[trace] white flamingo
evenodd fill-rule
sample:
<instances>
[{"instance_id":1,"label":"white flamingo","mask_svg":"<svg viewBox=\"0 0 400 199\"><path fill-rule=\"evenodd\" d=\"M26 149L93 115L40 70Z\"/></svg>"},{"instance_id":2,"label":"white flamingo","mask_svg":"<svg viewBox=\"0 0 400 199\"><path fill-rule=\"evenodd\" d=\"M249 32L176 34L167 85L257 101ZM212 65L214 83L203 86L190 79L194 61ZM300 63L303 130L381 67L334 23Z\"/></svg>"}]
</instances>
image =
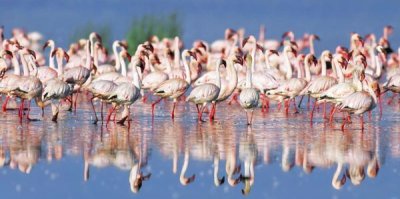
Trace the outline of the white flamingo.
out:
<instances>
[{"instance_id":1,"label":"white flamingo","mask_svg":"<svg viewBox=\"0 0 400 199\"><path fill-rule=\"evenodd\" d=\"M219 95L221 87L221 83L220 66L222 65L226 66L226 65L225 61L221 59L220 61L219 59L218 65L216 68L217 77L216 84L210 83L206 83L196 87L192 90L186 100L195 103L198 113L198 120L199 122L203 121L202 118L202 114L204 110L205 107L210 103L212 103L212 107L211 112L213 111L215 107L216 101Z\"/></svg>"},{"instance_id":2,"label":"white flamingo","mask_svg":"<svg viewBox=\"0 0 400 199\"><path fill-rule=\"evenodd\" d=\"M177 105L178 98L184 94L189 87L191 82L190 73L190 69L188 64L187 57L192 56L196 58L194 53L188 50L183 50L182 55L183 62L185 69L185 79L177 78L170 79L161 83L155 90L154 88L154 93L155 95L160 97L161 98L152 103L152 114L154 117L154 113L155 105L158 103L164 98L169 98L173 99L173 108L171 114L171 118L174 118L174 114L176 103Z\"/></svg>"}]
</instances>

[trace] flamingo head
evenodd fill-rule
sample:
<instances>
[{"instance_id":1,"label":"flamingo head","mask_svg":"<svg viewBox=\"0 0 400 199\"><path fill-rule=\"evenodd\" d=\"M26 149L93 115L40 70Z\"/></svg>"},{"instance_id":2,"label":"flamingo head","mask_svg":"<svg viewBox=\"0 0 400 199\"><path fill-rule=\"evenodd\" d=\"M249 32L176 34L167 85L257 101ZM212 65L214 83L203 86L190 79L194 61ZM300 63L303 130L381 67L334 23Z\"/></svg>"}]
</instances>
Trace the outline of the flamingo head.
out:
<instances>
[{"instance_id":1,"label":"flamingo head","mask_svg":"<svg viewBox=\"0 0 400 199\"><path fill-rule=\"evenodd\" d=\"M362 37L357 33L353 33L351 36L351 41L354 42L357 47L363 47L364 45L364 41Z\"/></svg>"},{"instance_id":2,"label":"flamingo head","mask_svg":"<svg viewBox=\"0 0 400 199\"><path fill-rule=\"evenodd\" d=\"M367 175L371 178L375 178L377 175L379 171L380 167L377 161L376 161L373 163L368 165L367 171Z\"/></svg>"},{"instance_id":3,"label":"flamingo head","mask_svg":"<svg viewBox=\"0 0 400 199\"><path fill-rule=\"evenodd\" d=\"M58 48L52 51L54 52L51 53L51 57L57 56L55 57L59 58L65 58L67 63L68 61L69 63L69 56L62 48Z\"/></svg>"},{"instance_id":4,"label":"flamingo head","mask_svg":"<svg viewBox=\"0 0 400 199\"><path fill-rule=\"evenodd\" d=\"M283 40L285 40L288 36L290 40L290 41L294 41L294 35L293 31L288 31L284 33L283 32L282 39Z\"/></svg>"},{"instance_id":5,"label":"flamingo head","mask_svg":"<svg viewBox=\"0 0 400 199\"><path fill-rule=\"evenodd\" d=\"M387 54L389 54L393 52L394 52L390 45L390 43L387 39L383 38L381 38L378 43L380 46L381 44L382 48L383 46Z\"/></svg>"},{"instance_id":6,"label":"flamingo head","mask_svg":"<svg viewBox=\"0 0 400 199\"><path fill-rule=\"evenodd\" d=\"M353 185L360 185L363 180L365 179L365 175L364 168L362 167L349 167L351 168L346 170L346 175L351 181Z\"/></svg>"},{"instance_id":7,"label":"flamingo head","mask_svg":"<svg viewBox=\"0 0 400 199\"><path fill-rule=\"evenodd\" d=\"M93 39L94 38L98 39L96 40L99 41L101 43L102 43L102 39L100 35L98 33L94 32L92 32L89 36L89 38Z\"/></svg>"},{"instance_id":8,"label":"flamingo head","mask_svg":"<svg viewBox=\"0 0 400 199\"><path fill-rule=\"evenodd\" d=\"M315 40L320 41L320 37L319 36L315 34L311 34L309 38L313 40Z\"/></svg>"},{"instance_id":9,"label":"flamingo head","mask_svg":"<svg viewBox=\"0 0 400 199\"><path fill-rule=\"evenodd\" d=\"M237 34L238 33L234 30L230 28L229 28L225 30L224 38L227 40L231 40L233 36Z\"/></svg>"},{"instance_id":10,"label":"flamingo head","mask_svg":"<svg viewBox=\"0 0 400 199\"><path fill-rule=\"evenodd\" d=\"M42 48L43 52L48 46L55 46L55 44L53 40L50 40L46 41Z\"/></svg>"},{"instance_id":11,"label":"flamingo head","mask_svg":"<svg viewBox=\"0 0 400 199\"><path fill-rule=\"evenodd\" d=\"M242 49L247 43L251 43L255 42L256 44L256 38L252 35L250 35L250 36L243 39L242 44Z\"/></svg>"}]
</instances>

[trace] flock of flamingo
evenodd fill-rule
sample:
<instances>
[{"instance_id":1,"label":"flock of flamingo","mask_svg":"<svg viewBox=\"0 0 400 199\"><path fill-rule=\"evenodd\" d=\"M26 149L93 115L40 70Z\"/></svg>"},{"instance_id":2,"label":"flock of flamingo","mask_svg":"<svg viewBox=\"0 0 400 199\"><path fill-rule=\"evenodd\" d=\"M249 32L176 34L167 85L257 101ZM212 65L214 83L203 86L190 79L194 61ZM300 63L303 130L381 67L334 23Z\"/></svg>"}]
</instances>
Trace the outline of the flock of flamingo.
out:
<instances>
[{"instance_id":1,"label":"flock of flamingo","mask_svg":"<svg viewBox=\"0 0 400 199\"><path fill-rule=\"evenodd\" d=\"M6 98L2 107L5 113L9 107L8 102L17 98L21 100L18 113L21 124L25 116L28 121L32 120L29 115L32 99L42 110L42 117L46 106L51 105L52 120L56 122L62 103L69 104L68 111L76 110L79 100L78 95L87 96L91 103L94 115L94 122L103 121L103 106L109 107L106 118L107 124L112 120L122 125L130 120L131 105L141 98L144 107L148 100L153 100L151 104L153 117L156 105L163 100L172 99L171 119L175 118L175 109L178 103L184 101L193 103L197 109L199 122L203 122L203 113L208 112L210 122L215 119L218 104L228 102L232 107L236 102L245 110L248 126L252 123L253 111L260 108L263 113L269 110L271 102L275 102L279 111L282 105L287 115L292 103L295 113L300 113L299 109L305 96L307 100L307 107L312 106L309 115L312 123L316 108L323 107L323 117L331 123L337 110L343 113L342 130L351 120L349 115L360 115L361 129L364 129L363 113L372 111L378 104L382 115L382 104L381 95L388 91L394 92L393 97L400 92L399 56L390 48L389 37L394 30L390 25L383 28L383 36L378 40L374 34L369 34L364 37L356 33L351 33L349 47L337 46L334 53L324 49L318 59L314 47L314 41L320 38L314 34L306 34L301 38L296 40L293 31L284 33L281 40L265 40L265 28L261 27L258 41L253 35L246 37L243 30L226 29L224 39L209 43L199 40L194 42L192 48L184 50L181 38L167 39L160 39L155 36L137 47L136 52L128 52L127 41L114 41L112 45L113 56L109 56L100 36L94 32L90 34L88 39L82 39L70 45L68 52L57 46L53 40L48 40L41 49L40 42L42 36L36 32L27 34L22 29L14 28L10 38L4 38L4 28L0 28L0 91ZM100 101L101 116L99 120L95 104L95 99ZM47 65L44 53L46 47L50 47ZM327 117L326 104L332 108ZM119 110L121 115L117 117Z\"/></svg>"}]
</instances>

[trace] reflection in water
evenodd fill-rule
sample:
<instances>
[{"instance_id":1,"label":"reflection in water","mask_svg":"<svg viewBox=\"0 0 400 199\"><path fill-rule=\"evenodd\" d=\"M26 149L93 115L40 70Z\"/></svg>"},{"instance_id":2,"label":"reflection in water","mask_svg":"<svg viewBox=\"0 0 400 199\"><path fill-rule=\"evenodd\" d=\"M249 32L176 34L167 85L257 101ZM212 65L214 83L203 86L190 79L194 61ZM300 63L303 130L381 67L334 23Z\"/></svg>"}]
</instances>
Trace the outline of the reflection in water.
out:
<instances>
[{"instance_id":1,"label":"reflection in water","mask_svg":"<svg viewBox=\"0 0 400 199\"><path fill-rule=\"evenodd\" d=\"M90 125L88 121L74 121L81 124L74 127L60 123L47 126L43 123L33 123L17 126L11 122L6 122L0 136L0 165L3 169L10 168L26 174L32 173L36 164L45 161L49 162L61 160L65 156L81 156L83 160L83 181L90 181L91 168L99 168L114 167L122 171L126 171L126 178L132 192L136 193L152 179L151 175L157 171L150 172L150 165L158 163L150 156L155 151L167 159L173 165L162 165L169 171L176 176L175 180L185 187L208 178L196 179L197 174L190 167L200 161L212 166L211 179L208 183L212 183L215 187L219 187L226 182L230 187L239 186L243 195L249 194L257 181L257 165L266 165L260 169L267 169L272 163L281 167L282 172L292 172L293 168L298 168L308 175L312 175L315 169L332 169L331 186L336 189L341 189L346 183L358 186L367 178L376 178L384 163L386 152L391 153L392 158L399 158L399 132L381 133L381 128L372 128L368 131L352 131L344 132L330 128L324 128L321 123L321 131L314 132L312 127L303 126L302 130L295 130L292 121L285 118L279 118L279 114L272 116L281 120L273 125L248 127L235 123L235 119L212 123L187 123L178 120L173 122L156 117L154 122L150 125L142 121L132 121L132 128L111 124L107 127ZM391 140L386 142L387 136ZM396 128L395 124L390 128Z\"/></svg>"}]
</instances>

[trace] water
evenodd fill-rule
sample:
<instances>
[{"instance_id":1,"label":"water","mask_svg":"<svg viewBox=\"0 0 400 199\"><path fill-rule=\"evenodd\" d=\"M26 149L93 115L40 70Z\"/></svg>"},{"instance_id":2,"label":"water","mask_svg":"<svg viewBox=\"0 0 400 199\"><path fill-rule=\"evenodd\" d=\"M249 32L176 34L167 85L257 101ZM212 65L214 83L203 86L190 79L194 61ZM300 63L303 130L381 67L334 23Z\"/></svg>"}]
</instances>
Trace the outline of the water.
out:
<instances>
[{"instance_id":1,"label":"water","mask_svg":"<svg viewBox=\"0 0 400 199\"><path fill-rule=\"evenodd\" d=\"M15 110L1 114L2 129L0 131L1 160L6 161L0 170L0 190L4 198L129 198L133 197L146 198L242 198L242 189L248 188L250 198L346 198L378 198L384 195L387 198L399 198L400 192L396 186L400 182L398 166L400 162L400 134L398 122L399 104L385 106L382 121L375 110L370 121L367 116L365 130L361 131L357 118L353 118L353 123L347 126L344 132L340 131L341 114L337 114L333 128L322 119L322 107L317 114L311 127L305 103L298 115L291 109L287 115L273 105L268 113L255 112L253 127L247 127L244 113L238 105L219 104L216 122L197 123L195 108L192 104L179 103L175 120L171 120L169 116L171 104L162 102L157 109L154 121L151 116L150 105L137 102L133 108L133 120L130 127L117 125L112 122L107 126L103 124L93 125L91 121L92 115L87 100L82 99L76 115L63 110L58 123L51 122L48 108L43 121L18 124ZM151 174L150 179L143 181L141 189L136 193L132 193L129 182L130 170L140 162L143 175ZM340 177L350 168L357 170L359 175L349 176L340 191L333 188L332 179L339 163L344 164ZM179 177L186 156L188 163L186 177L195 176L195 180L186 186L182 185ZM225 183L219 186L215 185L214 170L215 162L219 168L216 177L220 178L225 177ZM250 176L250 168L254 169L253 184L248 177L235 185L234 181L239 178L240 174ZM35 106L32 111L32 117L41 119L39 111ZM88 180L84 181L85 163L88 163ZM232 175L235 165L241 167L240 171ZM226 164L231 175L227 175Z\"/></svg>"}]
</instances>

